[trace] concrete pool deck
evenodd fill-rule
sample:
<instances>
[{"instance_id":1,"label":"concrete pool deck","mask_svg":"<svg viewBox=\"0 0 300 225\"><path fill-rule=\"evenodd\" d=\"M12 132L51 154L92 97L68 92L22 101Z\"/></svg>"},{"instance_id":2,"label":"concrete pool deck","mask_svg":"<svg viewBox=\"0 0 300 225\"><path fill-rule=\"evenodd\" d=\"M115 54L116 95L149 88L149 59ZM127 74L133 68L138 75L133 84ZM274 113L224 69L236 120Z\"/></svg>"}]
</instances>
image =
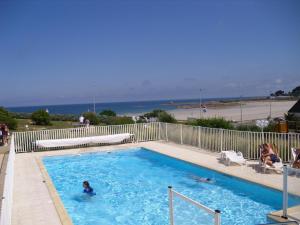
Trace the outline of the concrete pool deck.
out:
<instances>
[{"instance_id":1,"label":"concrete pool deck","mask_svg":"<svg viewBox=\"0 0 300 225\"><path fill-rule=\"evenodd\" d=\"M40 162L40 158L44 156L75 154L87 152L115 150L133 147L145 147L157 152L183 160L214 170L273 188L281 190L282 186L282 175L276 174L264 174L257 172L257 162L249 161L246 166L226 166L217 159L218 154L202 150L194 147L181 145L165 142L153 141L155 142L144 142L133 144L128 144L109 146L84 148L83 150L79 148L75 149L28 153L16 154L15 164L13 209L12 216L12 225L60 225L71 224L65 210L55 189L51 183L51 179L47 178L47 173ZM289 192L300 196L300 178L294 177L289 177ZM300 212L292 215L300 218Z\"/></svg>"}]
</instances>

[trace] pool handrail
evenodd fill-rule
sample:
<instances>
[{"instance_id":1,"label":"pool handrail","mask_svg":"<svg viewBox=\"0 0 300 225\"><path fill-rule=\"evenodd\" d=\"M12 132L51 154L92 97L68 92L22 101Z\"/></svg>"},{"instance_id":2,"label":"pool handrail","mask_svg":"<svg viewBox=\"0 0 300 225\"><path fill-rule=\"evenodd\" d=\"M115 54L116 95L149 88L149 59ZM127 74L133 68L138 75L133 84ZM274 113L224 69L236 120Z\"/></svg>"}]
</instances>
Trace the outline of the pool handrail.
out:
<instances>
[{"instance_id":1,"label":"pool handrail","mask_svg":"<svg viewBox=\"0 0 300 225\"><path fill-rule=\"evenodd\" d=\"M169 205L169 213L170 225L174 225L174 218L173 203L173 199L174 195L178 196L179 197L183 200L199 208L204 210L208 213L214 216L214 225L220 225L221 223L221 211L217 209L215 210L213 210L206 206L184 195L174 190L173 190L172 186L168 186Z\"/></svg>"}]
</instances>

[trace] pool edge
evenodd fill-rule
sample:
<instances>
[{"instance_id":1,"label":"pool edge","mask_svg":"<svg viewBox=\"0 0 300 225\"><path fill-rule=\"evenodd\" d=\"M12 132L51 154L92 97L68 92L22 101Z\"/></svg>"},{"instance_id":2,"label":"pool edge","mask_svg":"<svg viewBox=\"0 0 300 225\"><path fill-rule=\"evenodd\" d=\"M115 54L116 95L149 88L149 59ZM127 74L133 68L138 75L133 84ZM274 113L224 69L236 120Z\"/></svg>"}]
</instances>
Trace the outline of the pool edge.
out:
<instances>
[{"instance_id":1,"label":"pool edge","mask_svg":"<svg viewBox=\"0 0 300 225\"><path fill-rule=\"evenodd\" d=\"M46 185L51 198L54 204L55 208L60 220L62 225L74 225L62 202L62 201L52 181L40 157L35 157L36 161L41 173L44 180L44 182Z\"/></svg>"}]
</instances>

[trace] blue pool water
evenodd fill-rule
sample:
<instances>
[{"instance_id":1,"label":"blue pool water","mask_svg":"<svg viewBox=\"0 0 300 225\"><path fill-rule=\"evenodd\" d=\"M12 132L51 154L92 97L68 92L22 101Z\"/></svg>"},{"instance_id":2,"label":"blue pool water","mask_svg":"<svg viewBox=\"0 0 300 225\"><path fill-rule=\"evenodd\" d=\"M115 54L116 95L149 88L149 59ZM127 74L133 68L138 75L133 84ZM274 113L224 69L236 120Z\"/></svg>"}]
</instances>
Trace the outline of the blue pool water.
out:
<instances>
[{"instance_id":1,"label":"blue pool water","mask_svg":"<svg viewBox=\"0 0 300 225\"><path fill-rule=\"evenodd\" d=\"M52 180L72 220L75 225L132 225L169 225L167 186L172 185L174 189L204 204L213 209L220 209L222 213L222 224L227 225L240 224L257 224L267 222L266 214L272 211L281 209L282 199L281 192L238 179L159 154L145 149L138 148L109 153L105 152L63 156L45 157L43 161ZM186 225L211 224L212 218L204 212L175 197L174 204L175 224ZM96 196L88 196L82 193L82 184L83 180L88 180L96 192ZM196 177L208 177L213 179L213 183L207 183L197 182ZM289 199L290 205L300 204L300 198L294 197Z\"/></svg>"}]
</instances>

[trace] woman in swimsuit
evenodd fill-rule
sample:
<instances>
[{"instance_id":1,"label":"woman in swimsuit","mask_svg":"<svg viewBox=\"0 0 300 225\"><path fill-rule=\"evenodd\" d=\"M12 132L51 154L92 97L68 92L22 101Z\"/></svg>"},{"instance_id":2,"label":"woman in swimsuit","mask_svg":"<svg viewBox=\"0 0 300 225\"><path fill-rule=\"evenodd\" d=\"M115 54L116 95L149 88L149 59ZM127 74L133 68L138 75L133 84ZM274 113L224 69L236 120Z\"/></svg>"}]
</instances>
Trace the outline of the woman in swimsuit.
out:
<instances>
[{"instance_id":1,"label":"woman in swimsuit","mask_svg":"<svg viewBox=\"0 0 300 225\"><path fill-rule=\"evenodd\" d=\"M275 146L276 145L273 145L265 143L265 144L262 145L261 159L264 163L270 166L273 166L274 163L279 162L280 162L280 160L277 155L277 150Z\"/></svg>"}]
</instances>

